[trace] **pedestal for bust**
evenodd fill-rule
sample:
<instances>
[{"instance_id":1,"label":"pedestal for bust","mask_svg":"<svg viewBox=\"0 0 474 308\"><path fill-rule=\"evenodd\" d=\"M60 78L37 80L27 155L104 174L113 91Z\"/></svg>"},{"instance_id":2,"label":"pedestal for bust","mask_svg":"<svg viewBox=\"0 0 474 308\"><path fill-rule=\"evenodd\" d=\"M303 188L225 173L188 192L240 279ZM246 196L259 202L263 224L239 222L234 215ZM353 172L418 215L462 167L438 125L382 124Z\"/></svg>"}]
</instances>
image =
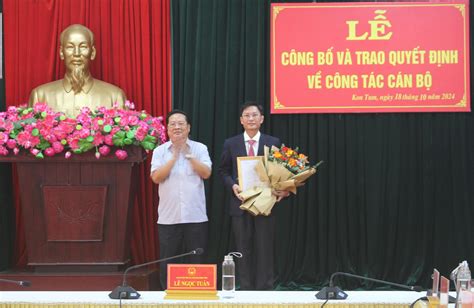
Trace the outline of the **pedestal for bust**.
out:
<instances>
[{"instance_id":1,"label":"pedestal for bust","mask_svg":"<svg viewBox=\"0 0 474 308\"><path fill-rule=\"evenodd\" d=\"M86 273L93 273L97 276L119 276L130 261L131 217L138 181L138 165L147 157L140 147L127 147L128 157L124 160L117 159L112 153L107 156L96 159L93 151L78 155L74 155L68 159L61 155L39 159L28 153L21 153L16 156L0 157L0 162L14 162L17 169L28 259L27 263L32 276L80 276ZM11 273L8 278L16 277L16 273Z\"/></svg>"}]
</instances>

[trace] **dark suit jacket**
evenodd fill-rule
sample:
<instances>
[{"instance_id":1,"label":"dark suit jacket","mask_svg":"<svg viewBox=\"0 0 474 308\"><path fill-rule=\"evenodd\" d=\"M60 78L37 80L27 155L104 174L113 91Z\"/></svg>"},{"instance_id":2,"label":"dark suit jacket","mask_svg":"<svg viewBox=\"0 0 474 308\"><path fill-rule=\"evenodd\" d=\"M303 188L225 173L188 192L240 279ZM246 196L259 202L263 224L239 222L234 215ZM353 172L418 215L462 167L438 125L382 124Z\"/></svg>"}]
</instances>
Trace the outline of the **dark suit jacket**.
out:
<instances>
[{"instance_id":1,"label":"dark suit jacket","mask_svg":"<svg viewBox=\"0 0 474 308\"><path fill-rule=\"evenodd\" d=\"M247 156L243 133L225 140L219 168L218 170L224 181L225 187L229 190L231 195L228 209L231 216L238 216L242 215L244 211L239 208L241 201L233 194L232 187L234 184L238 184L237 177L237 157ZM270 147L273 145L279 147L281 143L279 139L275 137L261 133L259 142L259 146L257 155L263 155L264 144Z\"/></svg>"}]
</instances>

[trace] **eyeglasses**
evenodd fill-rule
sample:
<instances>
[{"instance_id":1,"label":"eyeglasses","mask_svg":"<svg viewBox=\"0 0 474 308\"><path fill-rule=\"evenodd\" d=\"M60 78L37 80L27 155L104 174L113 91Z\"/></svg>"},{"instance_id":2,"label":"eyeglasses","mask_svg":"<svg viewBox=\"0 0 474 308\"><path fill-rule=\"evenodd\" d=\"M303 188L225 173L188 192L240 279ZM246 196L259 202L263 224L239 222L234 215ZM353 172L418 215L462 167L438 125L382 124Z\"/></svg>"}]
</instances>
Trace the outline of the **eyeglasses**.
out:
<instances>
[{"instance_id":1,"label":"eyeglasses","mask_svg":"<svg viewBox=\"0 0 474 308\"><path fill-rule=\"evenodd\" d=\"M187 125L187 123L185 122L170 122L169 124L168 122L168 127L174 128L175 127L183 127Z\"/></svg>"},{"instance_id":2,"label":"eyeglasses","mask_svg":"<svg viewBox=\"0 0 474 308\"><path fill-rule=\"evenodd\" d=\"M258 113L254 113L252 114L243 114L242 117L246 119L257 118L262 115Z\"/></svg>"}]
</instances>

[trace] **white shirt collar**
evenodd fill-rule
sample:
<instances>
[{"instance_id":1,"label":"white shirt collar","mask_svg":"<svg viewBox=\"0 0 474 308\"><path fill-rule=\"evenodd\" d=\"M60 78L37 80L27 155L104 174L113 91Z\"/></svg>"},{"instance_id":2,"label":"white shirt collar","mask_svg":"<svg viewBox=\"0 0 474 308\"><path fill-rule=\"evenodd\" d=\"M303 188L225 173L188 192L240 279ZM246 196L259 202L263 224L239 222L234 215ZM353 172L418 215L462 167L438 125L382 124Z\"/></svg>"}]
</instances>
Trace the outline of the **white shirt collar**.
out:
<instances>
[{"instance_id":1,"label":"white shirt collar","mask_svg":"<svg viewBox=\"0 0 474 308\"><path fill-rule=\"evenodd\" d=\"M257 142L259 141L261 133L258 131L256 135L252 138L248 135L246 131L244 131L244 141L247 142L247 141L253 139L251 140L255 140Z\"/></svg>"},{"instance_id":2,"label":"white shirt collar","mask_svg":"<svg viewBox=\"0 0 474 308\"><path fill-rule=\"evenodd\" d=\"M168 150L169 149L171 148L173 144L171 140L167 141L170 143L167 145ZM186 143L188 146L191 146L190 140L191 139L187 138Z\"/></svg>"}]
</instances>

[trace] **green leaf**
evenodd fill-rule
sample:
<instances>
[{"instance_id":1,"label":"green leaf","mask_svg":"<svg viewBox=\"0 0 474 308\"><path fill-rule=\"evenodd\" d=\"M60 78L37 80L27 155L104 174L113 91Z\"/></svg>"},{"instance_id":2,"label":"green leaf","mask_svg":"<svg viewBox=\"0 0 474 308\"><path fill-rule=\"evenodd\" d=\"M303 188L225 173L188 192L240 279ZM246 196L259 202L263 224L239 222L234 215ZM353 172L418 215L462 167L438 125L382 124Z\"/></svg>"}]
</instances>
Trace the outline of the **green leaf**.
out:
<instances>
[{"instance_id":1,"label":"green leaf","mask_svg":"<svg viewBox=\"0 0 474 308\"><path fill-rule=\"evenodd\" d=\"M9 135L11 139L15 139L16 140L19 133L19 132L18 130L14 130L12 131L11 131Z\"/></svg>"},{"instance_id":2,"label":"green leaf","mask_svg":"<svg viewBox=\"0 0 474 308\"><path fill-rule=\"evenodd\" d=\"M147 135L141 143L140 141L140 145L146 150L153 150L156 146L156 137L148 135Z\"/></svg>"},{"instance_id":3,"label":"green leaf","mask_svg":"<svg viewBox=\"0 0 474 308\"><path fill-rule=\"evenodd\" d=\"M23 125L21 124L29 125L27 124L31 124L37 121L37 119L33 118L27 118L29 119L20 120L16 122L13 123L15 131L16 130L20 129L23 130Z\"/></svg>"},{"instance_id":4,"label":"green leaf","mask_svg":"<svg viewBox=\"0 0 474 308\"><path fill-rule=\"evenodd\" d=\"M114 145L119 146L124 146L125 144L124 142L126 135L124 131L119 131L113 135L113 141Z\"/></svg>"},{"instance_id":5,"label":"green leaf","mask_svg":"<svg viewBox=\"0 0 474 308\"><path fill-rule=\"evenodd\" d=\"M46 150L45 149L50 147L51 145L50 143L42 138L41 139L40 143L35 147L42 150Z\"/></svg>"},{"instance_id":6,"label":"green leaf","mask_svg":"<svg viewBox=\"0 0 474 308\"><path fill-rule=\"evenodd\" d=\"M86 152L95 147L94 146L92 143L93 142L88 141L87 138L86 139L82 139L78 142L80 153Z\"/></svg>"},{"instance_id":7,"label":"green leaf","mask_svg":"<svg viewBox=\"0 0 474 308\"><path fill-rule=\"evenodd\" d=\"M135 137L136 131L137 130L131 130L127 132L126 135L127 138L132 139Z\"/></svg>"}]
</instances>

